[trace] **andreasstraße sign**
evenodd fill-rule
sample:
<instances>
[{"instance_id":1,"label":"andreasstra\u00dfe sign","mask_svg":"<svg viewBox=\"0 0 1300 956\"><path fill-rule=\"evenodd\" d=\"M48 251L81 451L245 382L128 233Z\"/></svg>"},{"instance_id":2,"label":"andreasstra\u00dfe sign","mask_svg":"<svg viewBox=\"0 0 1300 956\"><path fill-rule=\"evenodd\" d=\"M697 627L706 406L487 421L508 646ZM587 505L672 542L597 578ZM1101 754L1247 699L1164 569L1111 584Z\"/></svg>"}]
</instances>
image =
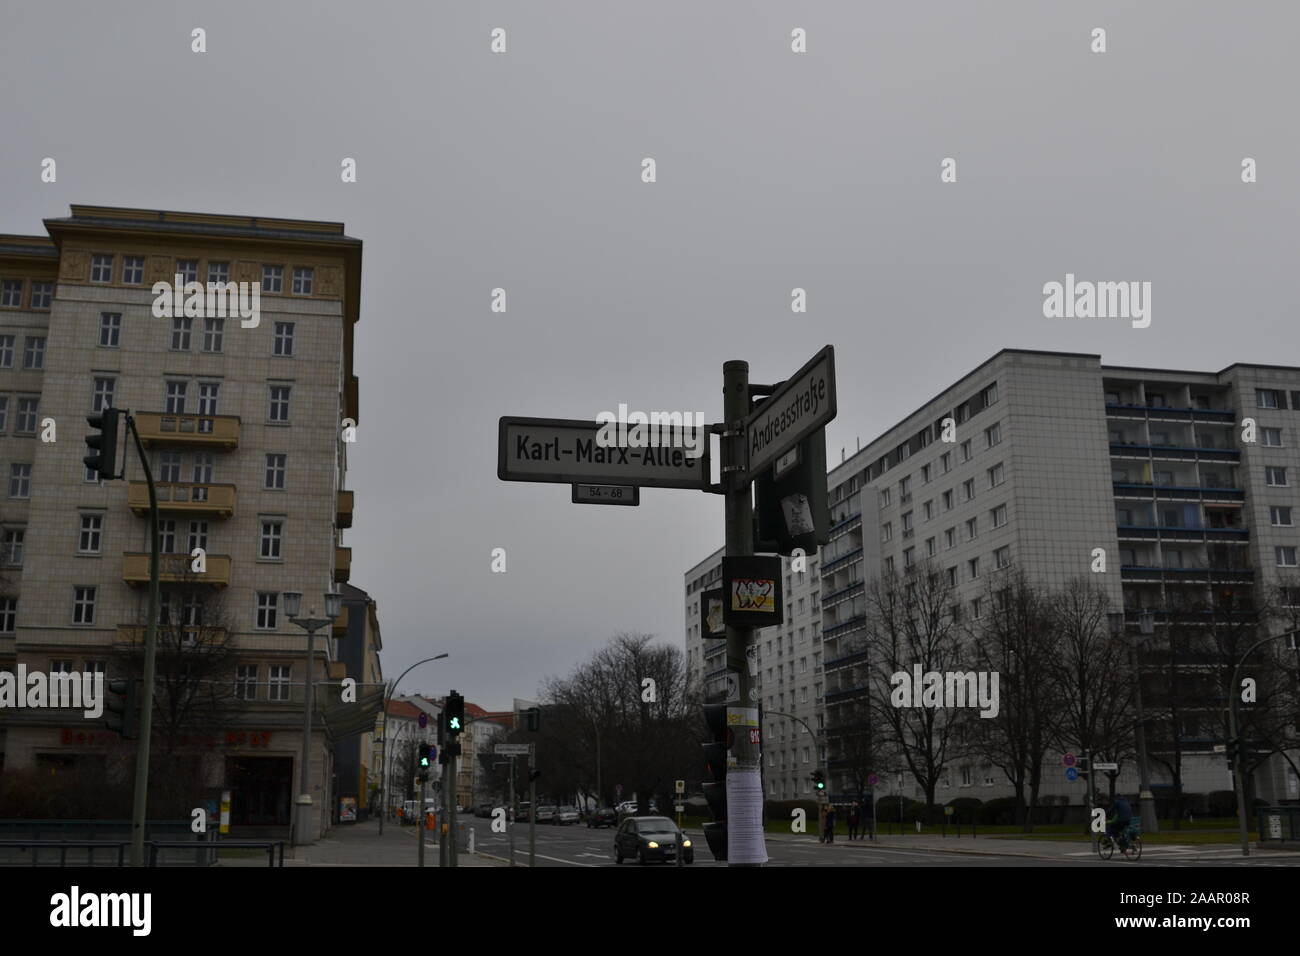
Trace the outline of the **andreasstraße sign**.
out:
<instances>
[{"instance_id":1,"label":"andreasstra\u00dfe sign","mask_svg":"<svg viewBox=\"0 0 1300 956\"><path fill-rule=\"evenodd\" d=\"M532 750L532 744L496 744L494 747L494 753L498 755L515 756L527 756L531 754Z\"/></svg>"},{"instance_id":2,"label":"andreasstra\u00dfe sign","mask_svg":"<svg viewBox=\"0 0 1300 956\"><path fill-rule=\"evenodd\" d=\"M693 429L662 429L658 434L661 445L601 447L596 436L606 424L572 420L502 416L499 421L498 477L502 480L552 482L573 484L684 488L709 490L710 482L708 428L697 435ZM687 438L697 441L693 448Z\"/></svg>"},{"instance_id":3,"label":"andreasstra\u00dfe sign","mask_svg":"<svg viewBox=\"0 0 1300 956\"><path fill-rule=\"evenodd\" d=\"M793 375L772 395L744 420L744 434L748 458L747 473L751 479L762 469L773 463L807 436L835 418L837 412L833 346L827 345Z\"/></svg>"}]
</instances>

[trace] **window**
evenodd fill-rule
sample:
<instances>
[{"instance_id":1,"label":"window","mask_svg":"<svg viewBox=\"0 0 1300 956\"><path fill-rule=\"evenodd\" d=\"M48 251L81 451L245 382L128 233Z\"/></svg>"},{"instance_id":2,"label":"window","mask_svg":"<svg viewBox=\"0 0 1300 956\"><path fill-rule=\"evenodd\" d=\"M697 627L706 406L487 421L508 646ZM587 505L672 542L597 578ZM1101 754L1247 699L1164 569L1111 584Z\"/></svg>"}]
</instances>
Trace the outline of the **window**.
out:
<instances>
[{"instance_id":1,"label":"window","mask_svg":"<svg viewBox=\"0 0 1300 956\"><path fill-rule=\"evenodd\" d=\"M926 556L931 558L936 552L936 540L934 537L930 537L925 540Z\"/></svg>"},{"instance_id":2,"label":"window","mask_svg":"<svg viewBox=\"0 0 1300 956\"><path fill-rule=\"evenodd\" d=\"M5 529L3 539L3 552L0 556L6 566L20 567L23 562L23 553L25 533L25 529Z\"/></svg>"},{"instance_id":3,"label":"window","mask_svg":"<svg viewBox=\"0 0 1300 956\"><path fill-rule=\"evenodd\" d=\"M265 489L283 490L285 486L287 454L279 453L268 453L265 457L266 462Z\"/></svg>"},{"instance_id":4,"label":"window","mask_svg":"<svg viewBox=\"0 0 1300 956\"><path fill-rule=\"evenodd\" d=\"M214 454L210 452L199 452L194 455L192 478L194 484L210 484L213 480ZM196 494L195 500L207 500L198 498Z\"/></svg>"},{"instance_id":5,"label":"window","mask_svg":"<svg viewBox=\"0 0 1300 956\"><path fill-rule=\"evenodd\" d=\"M879 489L880 503L880 507L883 508L890 506L891 502L891 491L888 487Z\"/></svg>"},{"instance_id":6,"label":"window","mask_svg":"<svg viewBox=\"0 0 1300 956\"><path fill-rule=\"evenodd\" d=\"M1107 391L1105 394L1105 402L1109 405L1116 405L1120 404L1120 393L1116 391Z\"/></svg>"},{"instance_id":7,"label":"window","mask_svg":"<svg viewBox=\"0 0 1300 956\"><path fill-rule=\"evenodd\" d=\"M895 569L894 558L891 556L886 556L883 561L883 568L886 574L893 574Z\"/></svg>"},{"instance_id":8,"label":"window","mask_svg":"<svg viewBox=\"0 0 1300 956\"><path fill-rule=\"evenodd\" d=\"M933 516L933 500L930 500L923 503L923 510L924 520L931 520Z\"/></svg>"},{"instance_id":9,"label":"window","mask_svg":"<svg viewBox=\"0 0 1300 956\"><path fill-rule=\"evenodd\" d=\"M1287 476L1285 467L1269 466L1265 468L1266 476L1266 481L1267 485L1277 487L1284 487L1288 486Z\"/></svg>"},{"instance_id":10,"label":"window","mask_svg":"<svg viewBox=\"0 0 1300 956\"><path fill-rule=\"evenodd\" d=\"M910 493L910 489L911 475L901 478L899 482L900 504L905 503L905 499Z\"/></svg>"},{"instance_id":11,"label":"window","mask_svg":"<svg viewBox=\"0 0 1300 956\"><path fill-rule=\"evenodd\" d=\"M1265 427L1261 429L1261 441L1262 445L1272 447L1282 447L1282 432L1281 428Z\"/></svg>"},{"instance_id":12,"label":"window","mask_svg":"<svg viewBox=\"0 0 1300 956\"><path fill-rule=\"evenodd\" d=\"M1152 392L1147 394L1147 402L1149 407L1166 407L1166 396L1162 393L1156 393Z\"/></svg>"},{"instance_id":13,"label":"window","mask_svg":"<svg viewBox=\"0 0 1300 956\"><path fill-rule=\"evenodd\" d=\"M37 417L39 402L39 397L18 397L15 434L28 434L35 433L37 429Z\"/></svg>"},{"instance_id":14,"label":"window","mask_svg":"<svg viewBox=\"0 0 1300 956\"><path fill-rule=\"evenodd\" d=\"M291 670L290 665L270 665L269 670L269 676L268 699L274 701L289 701L289 682Z\"/></svg>"},{"instance_id":15,"label":"window","mask_svg":"<svg viewBox=\"0 0 1300 956\"><path fill-rule=\"evenodd\" d=\"M969 461L972 456L971 440L967 440L962 442L960 446L961 460L963 463Z\"/></svg>"},{"instance_id":16,"label":"window","mask_svg":"<svg viewBox=\"0 0 1300 956\"><path fill-rule=\"evenodd\" d=\"M268 560L281 560L282 522L278 520L262 520L261 525L260 550L260 558Z\"/></svg>"},{"instance_id":17,"label":"window","mask_svg":"<svg viewBox=\"0 0 1300 956\"><path fill-rule=\"evenodd\" d=\"M210 261L208 264L208 283L229 282L229 262L218 262Z\"/></svg>"},{"instance_id":18,"label":"window","mask_svg":"<svg viewBox=\"0 0 1300 956\"><path fill-rule=\"evenodd\" d=\"M241 665L236 667L236 676L234 690L235 698L241 700L255 700L257 696L257 678L259 669L257 665Z\"/></svg>"},{"instance_id":19,"label":"window","mask_svg":"<svg viewBox=\"0 0 1300 956\"><path fill-rule=\"evenodd\" d=\"M7 424L8 396L0 396L0 433L3 433Z\"/></svg>"},{"instance_id":20,"label":"window","mask_svg":"<svg viewBox=\"0 0 1300 956\"><path fill-rule=\"evenodd\" d=\"M14 463L10 465L9 497L15 499L26 499L30 497L30 490L32 465L28 463Z\"/></svg>"},{"instance_id":21,"label":"window","mask_svg":"<svg viewBox=\"0 0 1300 956\"><path fill-rule=\"evenodd\" d=\"M982 616L982 601L979 597L972 599L971 606L972 618L976 620L980 619Z\"/></svg>"},{"instance_id":22,"label":"window","mask_svg":"<svg viewBox=\"0 0 1300 956\"><path fill-rule=\"evenodd\" d=\"M967 520L965 524L966 536L967 540L974 540L978 534L978 520L976 516Z\"/></svg>"},{"instance_id":23,"label":"window","mask_svg":"<svg viewBox=\"0 0 1300 956\"><path fill-rule=\"evenodd\" d=\"M1270 521L1273 527L1291 527L1293 523L1292 520L1292 509L1288 506L1270 506Z\"/></svg>"},{"instance_id":24,"label":"window","mask_svg":"<svg viewBox=\"0 0 1300 956\"><path fill-rule=\"evenodd\" d=\"M968 576L969 580L974 580L978 579L980 575L979 558L974 558L967 561L968 571ZM976 613L975 617L979 617L978 613Z\"/></svg>"},{"instance_id":25,"label":"window","mask_svg":"<svg viewBox=\"0 0 1300 956\"><path fill-rule=\"evenodd\" d=\"M263 265L262 287L262 291L266 293L282 293L283 271L283 266L277 266Z\"/></svg>"},{"instance_id":26,"label":"window","mask_svg":"<svg viewBox=\"0 0 1300 956\"><path fill-rule=\"evenodd\" d=\"M980 395L981 400L984 407L994 404L998 401L998 395L997 384L996 382L981 390Z\"/></svg>"},{"instance_id":27,"label":"window","mask_svg":"<svg viewBox=\"0 0 1300 956\"><path fill-rule=\"evenodd\" d=\"M1256 389L1256 403L1258 408L1269 408L1276 409L1285 407L1285 400L1281 395L1280 391L1271 389Z\"/></svg>"},{"instance_id":28,"label":"window","mask_svg":"<svg viewBox=\"0 0 1300 956\"><path fill-rule=\"evenodd\" d=\"M224 318L205 318L204 323L203 351L207 353L219 353L223 352Z\"/></svg>"},{"instance_id":29,"label":"window","mask_svg":"<svg viewBox=\"0 0 1300 956\"><path fill-rule=\"evenodd\" d=\"M45 282L33 281L31 287L31 297L30 308L34 310L47 310L51 308L54 288L54 282Z\"/></svg>"},{"instance_id":30,"label":"window","mask_svg":"<svg viewBox=\"0 0 1300 956\"><path fill-rule=\"evenodd\" d=\"M115 379L110 377L95 377L94 382L94 391L92 397L92 412L99 412L113 405L115 389Z\"/></svg>"},{"instance_id":31,"label":"window","mask_svg":"<svg viewBox=\"0 0 1300 956\"><path fill-rule=\"evenodd\" d=\"M928 484L931 480L931 465L927 464L921 467L921 479L923 484Z\"/></svg>"},{"instance_id":32,"label":"window","mask_svg":"<svg viewBox=\"0 0 1300 956\"><path fill-rule=\"evenodd\" d=\"M173 381L166 381L165 392L165 412L169 414L184 414L187 385L186 381Z\"/></svg>"},{"instance_id":33,"label":"window","mask_svg":"<svg viewBox=\"0 0 1300 956\"><path fill-rule=\"evenodd\" d=\"M90 281L96 283L110 283L112 279L113 255L92 255Z\"/></svg>"},{"instance_id":34,"label":"window","mask_svg":"<svg viewBox=\"0 0 1300 956\"><path fill-rule=\"evenodd\" d=\"M21 308L22 304L23 281L6 279L0 282L0 307Z\"/></svg>"},{"instance_id":35,"label":"window","mask_svg":"<svg viewBox=\"0 0 1300 956\"><path fill-rule=\"evenodd\" d=\"M904 565L904 569L910 569L914 563L914 548L908 548L903 551Z\"/></svg>"},{"instance_id":36,"label":"window","mask_svg":"<svg viewBox=\"0 0 1300 956\"><path fill-rule=\"evenodd\" d=\"M60 674L71 674L73 671L73 661L70 659L52 659L50 665L49 673Z\"/></svg>"},{"instance_id":37,"label":"window","mask_svg":"<svg viewBox=\"0 0 1300 956\"><path fill-rule=\"evenodd\" d=\"M283 357L292 356L294 343L295 323L291 322L275 322L273 349L273 355Z\"/></svg>"},{"instance_id":38,"label":"window","mask_svg":"<svg viewBox=\"0 0 1300 956\"><path fill-rule=\"evenodd\" d=\"M963 501L971 501L975 496L975 479L972 478L965 481L962 486L963 490Z\"/></svg>"},{"instance_id":39,"label":"window","mask_svg":"<svg viewBox=\"0 0 1300 956\"><path fill-rule=\"evenodd\" d=\"M13 635L16 631L16 619L17 599L13 597L0 597L0 634Z\"/></svg>"},{"instance_id":40,"label":"window","mask_svg":"<svg viewBox=\"0 0 1300 956\"><path fill-rule=\"evenodd\" d=\"M1009 546L1004 546L995 550L993 555L995 569L1001 570L1009 566L1011 562Z\"/></svg>"},{"instance_id":41,"label":"window","mask_svg":"<svg viewBox=\"0 0 1300 956\"><path fill-rule=\"evenodd\" d=\"M940 457L941 469L941 473L946 474L951 470L951 452L946 452Z\"/></svg>"},{"instance_id":42,"label":"window","mask_svg":"<svg viewBox=\"0 0 1300 956\"><path fill-rule=\"evenodd\" d=\"M176 521L172 519L159 520L160 553L172 554L176 553Z\"/></svg>"},{"instance_id":43,"label":"window","mask_svg":"<svg viewBox=\"0 0 1300 956\"><path fill-rule=\"evenodd\" d=\"M955 527L944 530L945 549L950 549L956 546L957 540Z\"/></svg>"},{"instance_id":44,"label":"window","mask_svg":"<svg viewBox=\"0 0 1300 956\"><path fill-rule=\"evenodd\" d=\"M189 351L191 347L191 335L193 324L193 318L189 317L180 316L172 318L171 350Z\"/></svg>"},{"instance_id":45,"label":"window","mask_svg":"<svg viewBox=\"0 0 1300 956\"><path fill-rule=\"evenodd\" d=\"M96 594L96 587L74 587L73 624L90 625L94 623Z\"/></svg>"},{"instance_id":46,"label":"window","mask_svg":"<svg viewBox=\"0 0 1300 956\"><path fill-rule=\"evenodd\" d=\"M1002 463L998 464L987 470L990 487L995 487L1000 484L1005 480L1004 475L1004 467Z\"/></svg>"},{"instance_id":47,"label":"window","mask_svg":"<svg viewBox=\"0 0 1300 956\"><path fill-rule=\"evenodd\" d=\"M949 587L953 587L957 586L958 580L958 570L956 565L946 569L946 582Z\"/></svg>"},{"instance_id":48,"label":"window","mask_svg":"<svg viewBox=\"0 0 1300 956\"><path fill-rule=\"evenodd\" d=\"M1293 546L1280 546L1275 548L1277 563L1279 567L1297 567L1297 562L1296 555L1298 550Z\"/></svg>"},{"instance_id":49,"label":"window","mask_svg":"<svg viewBox=\"0 0 1300 956\"><path fill-rule=\"evenodd\" d=\"M997 423L984 430L986 442L988 447L993 447L1001 442L1000 423Z\"/></svg>"},{"instance_id":50,"label":"window","mask_svg":"<svg viewBox=\"0 0 1300 956\"><path fill-rule=\"evenodd\" d=\"M1005 525L1007 521L1006 505L1004 504L996 507L990 511L990 515L992 522L992 526L996 528Z\"/></svg>"},{"instance_id":51,"label":"window","mask_svg":"<svg viewBox=\"0 0 1300 956\"><path fill-rule=\"evenodd\" d=\"M176 262L176 273L181 276L182 283L198 282L198 260L178 259Z\"/></svg>"},{"instance_id":52,"label":"window","mask_svg":"<svg viewBox=\"0 0 1300 956\"><path fill-rule=\"evenodd\" d=\"M12 368L13 364L15 336L11 335L0 335L0 368Z\"/></svg>"},{"instance_id":53,"label":"window","mask_svg":"<svg viewBox=\"0 0 1300 956\"><path fill-rule=\"evenodd\" d=\"M179 451L164 451L159 454L160 472L159 481L176 483L181 481L181 467L182 457Z\"/></svg>"},{"instance_id":54,"label":"window","mask_svg":"<svg viewBox=\"0 0 1300 956\"><path fill-rule=\"evenodd\" d=\"M273 629L277 628L278 592L257 592L256 627L260 629Z\"/></svg>"},{"instance_id":55,"label":"window","mask_svg":"<svg viewBox=\"0 0 1300 956\"><path fill-rule=\"evenodd\" d=\"M45 336L27 336L26 346L22 349L22 368L45 368ZM1280 439L1277 444L1283 444Z\"/></svg>"},{"instance_id":56,"label":"window","mask_svg":"<svg viewBox=\"0 0 1300 956\"><path fill-rule=\"evenodd\" d=\"M292 292L296 295L311 295L312 291L314 274L314 269L307 267L296 267L293 269Z\"/></svg>"},{"instance_id":57,"label":"window","mask_svg":"<svg viewBox=\"0 0 1300 956\"><path fill-rule=\"evenodd\" d=\"M942 493L942 500L944 511L951 511L954 505L952 489Z\"/></svg>"},{"instance_id":58,"label":"window","mask_svg":"<svg viewBox=\"0 0 1300 956\"><path fill-rule=\"evenodd\" d=\"M101 552L103 520L103 514L81 514L80 519L80 530L78 542L78 552L85 554L97 554Z\"/></svg>"},{"instance_id":59,"label":"window","mask_svg":"<svg viewBox=\"0 0 1300 956\"><path fill-rule=\"evenodd\" d=\"M130 285L139 285L143 283L144 269L144 256L124 256L123 262L122 279L123 284Z\"/></svg>"},{"instance_id":60,"label":"window","mask_svg":"<svg viewBox=\"0 0 1300 956\"><path fill-rule=\"evenodd\" d=\"M188 553L192 555L195 549L202 549L206 552L208 548L208 537L209 525L207 521L197 520L189 522L188 545Z\"/></svg>"},{"instance_id":61,"label":"window","mask_svg":"<svg viewBox=\"0 0 1300 956\"><path fill-rule=\"evenodd\" d=\"M118 348L120 343L121 314L104 312L100 316L100 323L99 346L107 348Z\"/></svg>"},{"instance_id":62,"label":"window","mask_svg":"<svg viewBox=\"0 0 1300 956\"><path fill-rule=\"evenodd\" d=\"M892 522L886 522L882 527L882 542L887 542L892 540Z\"/></svg>"},{"instance_id":63,"label":"window","mask_svg":"<svg viewBox=\"0 0 1300 956\"><path fill-rule=\"evenodd\" d=\"M913 529L913 512L910 511L903 514L901 518L901 522L904 536L905 538L910 537Z\"/></svg>"},{"instance_id":64,"label":"window","mask_svg":"<svg viewBox=\"0 0 1300 956\"><path fill-rule=\"evenodd\" d=\"M218 398L220 383L207 382L199 384L198 409L198 415L218 415Z\"/></svg>"},{"instance_id":65,"label":"window","mask_svg":"<svg viewBox=\"0 0 1300 956\"><path fill-rule=\"evenodd\" d=\"M270 398L268 420L272 422L289 422L289 408L290 386L273 385L269 387Z\"/></svg>"}]
</instances>

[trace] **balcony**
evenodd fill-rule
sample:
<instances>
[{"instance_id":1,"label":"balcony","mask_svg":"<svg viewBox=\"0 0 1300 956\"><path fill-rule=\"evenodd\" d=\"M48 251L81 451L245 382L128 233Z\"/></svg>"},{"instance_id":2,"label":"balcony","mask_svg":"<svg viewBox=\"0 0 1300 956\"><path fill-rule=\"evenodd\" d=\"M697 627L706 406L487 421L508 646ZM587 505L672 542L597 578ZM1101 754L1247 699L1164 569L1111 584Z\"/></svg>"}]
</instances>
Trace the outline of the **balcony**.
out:
<instances>
[{"instance_id":1,"label":"balcony","mask_svg":"<svg viewBox=\"0 0 1300 956\"><path fill-rule=\"evenodd\" d=\"M823 563L822 572L823 575L829 574L832 570L846 565L851 561L855 559L860 559L862 555L862 548L857 548L837 558Z\"/></svg>"},{"instance_id":2,"label":"balcony","mask_svg":"<svg viewBox=\"0 0 1300 956\"><path fill-rule=\"evenodd\" d=\"M335 551L334 572L334 582L340 584L349 582L350 572L352 551L351 547L336 547Z\"/></svg>"},{"instance_id":3,"label":"balcony","mask_svg":"<svg viewBox=\"0 0 1300 956\"><path fill-rule=\"evenodd\" d=\"M184 628L183 646L200 646L200 638L203 646L218 647L225 643L227 632L225 628L211 628L196 626ZM145 641L146 629L145 625L118 625L114 646L120 650L142 647ZM160 626L157 630L159 643L174 640L180 626L173 624Z\"/></svg>"},{"instance_id":4,"label":"balcony","mask_svg":"<svg viewBox=\"0 0 1300 956\"><path fill-rule=\"evenodd\" d=\"M1105 407L1107 416L1118 418L1140 419L1148 417L1155 420L1187 421L1192 420L1214 423L1235 423L1236 417L1235 410L1227 409L1181 408L1121 403L1107 403Z\"/></svg>"},{"instance_id":5,"label":"balcony","mask_svg":"<svg viewBox=\"0 0 1300 956\"><path fill-rule=\"evenodd\" d=\"M832 693L827 693L824 698L824 702L828 705L846 702L865 696L869 691L869 687L865 685L861 685Z\"/></svg>"},{"instance_id":6,"label":"balcony","mask_svg":"<svg viewBox=\"0 0 1300 956\"><path fill-rule=\"evenodd\" d=\"M232 450L238 447L241 419L237 416L175 414L152 412L136 412L134 416L141 441L147 448L156 445L187 445L196 447Z\"/></svg>"},{"instance_id":7,"label":"balcony","mask_svg":"<svg viewBox=\"0 0 1300 956\"><path fill-rule=\"evenodd\" d=\"M206 570L201 574L190 571L191 557L187 554L165 554L160 556L160 581L164 583L198 583L221 587L228 586L230 582L231 558L225 555L206 554ZM148 585L150 578L150 554L129 552L124 554L123 569L123 582L133 586Z\"/></svg>"},{"instance_id":8,"label":"balcony","mask_svg":"<svg viewBox=\"0 0 1300 956\"><path fill-rule=\"evenodd\" d=\"M332 627L332 633L334 637L344 637L347 632L349 624L349 605L343 604L341 608L339 616L334 620Z\"/></svg>"},{"instance_id":9,"label":"balcony","mask_svg":"<svg viewBox=\"0 0 1300 956\"><path fill-rule=\"evenodd\" d=\"M860 614L851 618L846 621L824 629L823 634L824 638L829 639L847 632L864 626L866 619L865 614Z\"/></svg>"},{"instance_id":10,"label":"balcony","mask_svg":"<svg viewBox=\"0 0 1300 956\"><path fill-rule=\"evenodd\" d=\"M1132 499L1149 499L1153 496L1158 499L1176 501L1194 501L1201 500L1218 503L1244 501L1245 493L1243 489L1222 487L1208 487L1165 485L1155 485L1151 483L1131 482L1112 482L1115 498Z\"/></svg>"},{"instance_id":11,"label":"balcony","mask_svg":"<svg viewBox=\"0 0 1300 956\"><path fill-rule=\"evenodd\" d=\"M1245 568L1188 568L1133 565L1122 565L1121 570L1121 580L1128 582L1140 582L1157 583L1162 581L1173 582L1191 581L1209 579L1214 582L1224 583L1242 581L1249 582L1253 580L1253 569Z\"/></svg>"},{"instance_id":12,"label":"balcony","mask_svg":"<svg viewBox=\"0 0 1300 956\"><path fill-rule=\"evenodd\" d=\"M1235 463L1240 463L1240 452L1235 449L1213 448L1198 446L1155 445L1121 442L1111 442L1109 446L1112 457L1194 462L1198 460Z\"/></svg>"},{"instance_id":13,"label":"balcony","mask_svg":"<svg viewBox=\"0 0 1300 956\"><path fill-rule=\"evenodd\" d=\"M869 651L861 651L842 657L833 659L826 662L825 667L828 674L844 668L859 664L865 664L869 658Z\"/></svg>"},{"instance_id":14,"label":"balcony","mask_svg":"<svg viewBox=\"0 0 1300 956\"><path fill-rule=\"evenodd\" d=\"M352 528L353 522L354 491L349 490L339 490L336 509L336 527L341 528Z\"/></svg>"},{"instance_id":15,"label":"balcony","mask_svg":"<svg viewBox=\"0 0 1300 956\"><path fill-rule=\"evenodd\" d=\"M204 514L224 519L232 517L235 513L236 495L236 485L168 482L156 482L159 513L164 515L177 513ZM128 489L128 507L138 515L147 516L149 512L149 500L147 483L143 481L130 481Z\"/></svg>"}]
</instances>

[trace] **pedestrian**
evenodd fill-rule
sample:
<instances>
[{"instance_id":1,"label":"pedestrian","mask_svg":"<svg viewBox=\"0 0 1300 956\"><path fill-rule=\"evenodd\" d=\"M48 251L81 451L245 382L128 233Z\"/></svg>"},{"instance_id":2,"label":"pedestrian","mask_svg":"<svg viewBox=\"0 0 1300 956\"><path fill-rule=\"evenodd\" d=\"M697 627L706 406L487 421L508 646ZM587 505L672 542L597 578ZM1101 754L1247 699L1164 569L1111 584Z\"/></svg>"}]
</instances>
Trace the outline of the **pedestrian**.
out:
<instances>
[{"instance_id":1,"label":"pedestrian","mask_svg":"<svg viewBox=\"0 0 1300 956\"><path fill-rule=\"evenodd\" d=\"M851 841L857 837L860 819L858 808L856 805L851 805L847 813L848 839Z\"/></svg>"},{"instance_id":2,"label":"pedestrian","mask_svg":"<svg viewBox=\"0 0 1300 956\"><path fill-rule=\"evenodd\" d=\"M828 805L825 818L824 829L824 837L823 842L828 843L832 843L834 834L836 814L835 809L833 805Z\"/></svg>"}]
</instances>

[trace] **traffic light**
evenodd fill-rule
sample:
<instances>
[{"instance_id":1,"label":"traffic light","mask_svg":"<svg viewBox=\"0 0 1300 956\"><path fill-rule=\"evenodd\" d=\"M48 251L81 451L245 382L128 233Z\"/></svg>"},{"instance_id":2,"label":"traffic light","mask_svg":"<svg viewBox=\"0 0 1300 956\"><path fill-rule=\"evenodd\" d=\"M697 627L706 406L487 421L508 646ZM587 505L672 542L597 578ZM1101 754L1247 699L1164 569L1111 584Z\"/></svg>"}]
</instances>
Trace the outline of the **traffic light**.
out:
<instances>
[{"instance_id":1,"label":"traffic light","mask_svg":"<svg viewBox=\"0 0 1300 956\"><path fill-rule=\"evenodd\" d=\"M1079 779L1086 780L1091 772L1089 768L1090 760L1089 756L1079 756L1076 760L1075 768Z\"/></svg>"},{"instance_id":2,"label":"traffic light","mask_svg":"<svg viewBox=\"0 0 1300 956\"><path fill-rule=\"evenodd\" d=\"M464 697L453 690L447 696L443 713L447 735L458 735L464 730Z\"/></svg>"},{"instance_id":3,"label":"traffic light","mask_svg":"<svg viewBox=\"0 0 1300 956\"><path fill-rule=\"evenodd\" d=\"M704 705L704 715L710 738L703 746L707 777L702 786L703 794L715 821L703 824L703 831L710 850L716 860L725 862L727 855L727 839L726 818L727 814L726 781L728 758L731 741L730 732L726 726L727 705L723 704Z\"/></svg>"},{"instance_id":4,"label":"traffic light","mask_svg":"<svg viewBox=\"0 0 1300 956\"><path fill-rule=\"evenodd\" d=\"M114 680L107 683L108 692L104 704L106 712L105 725L107 729L116 731L124 739L136 739L138 735L139 705L139 689L137 680Z\"/></svg>"},{"instance_id":5,"label":"traffic light","mask_svg":"<svg viewBox=\"0 0 1300 956\"><path fill-rule=\"evenodd\" d=\"M754 476L756 531L756 550L788 555L797 547L810 555L829 540L829 512L824 429L817 429L771 467Z\"/></svg>"},{"instance_id":6,"label":"traffic light","mask_svg":"<svg viewBox=\"0 0 1300 956\"><path fill-rule=\"evenodd\" d=\"M1226 755L1229 767L1234 767L1241 752L1241 745L1240 738L1231 738L1226 741Z\"/></svg>"},{"instance_id":7,"label":"traffic light","mask_svg":"<svg viewBox=\"0 0 1300 956\"><path fill-rule=\"evenodd\" d=\"M422 743L418 745L418 765L421 770L426 770L431 766L433 754L431 752L431 745Z\"/></svg>"},{"instance_id":8,"label":"traffic light","mask_svg":"<svg viewBox=\"0 0 1300 956\"><path fill-rule=\"evenodd\" d=\"M824 791L826 787L825 773L821 770L815 770L811 775L811 779L815 790L819 792Z\"/></svg>"},{"instance_id":9,"label":"traffic light","mask_svg":"<svg viewBox=\"0 0 1300 956\"><path fill-rule=\"evenodd\" d=\"M91 453L82 458L87 468L94 470L101 480L112 480L120 477L115 472L117 454L119 421L123 411L109 407L95 415L87 416L87 420L91 427L99 431L86 436L85 442Z\"/></svg>"}]
</instances>

